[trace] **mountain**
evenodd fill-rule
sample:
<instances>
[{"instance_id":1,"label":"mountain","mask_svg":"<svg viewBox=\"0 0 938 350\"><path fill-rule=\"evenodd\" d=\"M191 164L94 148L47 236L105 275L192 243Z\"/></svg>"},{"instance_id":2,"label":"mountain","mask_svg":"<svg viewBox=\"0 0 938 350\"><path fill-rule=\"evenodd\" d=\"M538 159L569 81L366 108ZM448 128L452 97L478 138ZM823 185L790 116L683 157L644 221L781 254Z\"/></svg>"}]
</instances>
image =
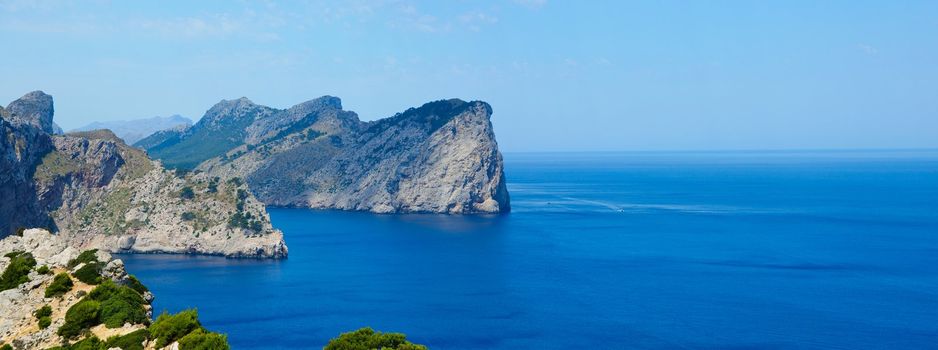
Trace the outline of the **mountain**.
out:
<instances>
[{"instance_id":1,"label":"mountain","mask_svg":"<svg viewBox=\"0 0 938 350\"><path fill-rule=\"evenodd\" d=\"M174 115L167 117L155 117L143 119L100 122L95 122L70 131L86 131L106 129L110 130L128 144L133 144L141 139L159 131L177 128L183 128L192 125L192 120L178 115Z\"/></svg>"},{"instance_id":2,"label":"mountain","mask_svg":"<svg viewBox=\"0 0 938 350\"><path fill-rule=\"evenodd\" d=\"M468 102L457 99L434 101L378 121L362 122L354 112L343 110L340 98L324 96L286 109L277 109L255 104L246 98L222 101L211 108L199 122L187 129L159 132L138 142L134 145L146 149L149 155L171 168L192 169L211 176L245 178L256 197L268 205L368 211L383 213L418 212L453 213L496 213L510 210L502 160L490 119L493 110L487 103L479 101Z\"/></svg>"},{"instance_id":3,"label":"mountain","mask_svg":"<svg viewBox=\"0 0 938 350\"><path fill-rule=\"evenodd\" d=\"M286 257L287 251L281 232L272 228L264 206L251 195L240 178L218 178L205 174L183 173L167 170L140 150L129 146L108 129L57 135L51 135L52 97L40 92L34 92L0 110L0 192L4 199L0 204L0 238L25 227L46 227L67 239L73 247L98 248L110 251L188 253L212 254L239 257Z\"/></svg>"}]
</instances>

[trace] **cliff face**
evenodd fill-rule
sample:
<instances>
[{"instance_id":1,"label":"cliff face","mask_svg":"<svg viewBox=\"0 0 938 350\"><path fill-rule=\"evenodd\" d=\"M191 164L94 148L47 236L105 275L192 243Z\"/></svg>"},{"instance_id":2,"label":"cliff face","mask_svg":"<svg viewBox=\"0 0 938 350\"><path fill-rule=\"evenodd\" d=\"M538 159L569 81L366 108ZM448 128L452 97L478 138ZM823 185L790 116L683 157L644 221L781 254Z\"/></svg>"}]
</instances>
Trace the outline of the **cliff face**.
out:
<instances>
[{"instance_id":1,"label":"cliff face","mask_svg":"<svg viewBox=\"0 0 938 350\"><path fill-rule=\"evenodd\" d=\"M10 147L0 148L5 162L15 166L22 166L21 174L5 175L6 181L0 190L16 192L18 200L3 202L11 208L1 208L2 222L13 222L1 233L6 234L21 226L41 226L53 229L73 246L83 248L98 248L110 251L192 253L213 254L237 257L286 257L287 251L281 232L273 229L263 205L248 193L246 185L239 181L228 181L203 174L178 175L148 158L144 152L126 145L110 131L102 130L52 136L29 123L23 130L37 132L33 135L16 130L8 134L21 141L22 148ZM37 222L41 225L27 225Z\"/></svg>"},{"instance_id":2,"label":"cliff face","mask_svg":"<svg viewBox=\"0 0 938 350\"><path fill-rule=\"evenodd\" d=\"M75 249L65 237L40 229L25 229L20 236L11 236L0 240L0 269L3 273L0 283L0 344L16 350L37 349L168 349L207 348L224 350L229 348L225 336L205 330L198 322L195 311L183 311L182 317L164 316L153 320L152 303L154 296L143 284L125 270L123 262L102 251L82 251Z\"/></svg>"},{"instance_id":3,"label":"cliff face","mask_svg":"<svg viewBox=\"0 0 938 350\"><path fill-rule=\"evenodd\" d=\"M36 192L36 187L32 179L35 168L45 154L53 150L53 143L49 134L40 128L45 116L28 113L24 115L14 114L0 106L0 199L0 238L19 227L49 226L50 221L39 202ZM10 104L11 109L22 111L24 105L16 102ZM40 110L51 109L51 106L40 106Z\"/></svg>"},{"instance_id":4,"label":"cliff face","mask_svg":"<svg viewBox=\"0 0 938 350\"><path fill-rule=\"evenodd\" d=\"M192 164L191 158L166 156L208 139L206 129L225 136L230 149L222 153L204 152L196 169L215 176L245 178L257 198L269 205L368 211L383 213L409 212L462 213L486 213L507 212L510 208L502 161L490 120L492 111L489 105L481 101L465 102L457 99L433 102L375 122L361 122L355 113L342 110L341 101L336 97L326 96L281 111L256 105L245 99L222 102L210 109L205 118L190 129L173 134L165 133L156 134L137 143L170 166L185 167Z\"/></svg>"}]
</instances>

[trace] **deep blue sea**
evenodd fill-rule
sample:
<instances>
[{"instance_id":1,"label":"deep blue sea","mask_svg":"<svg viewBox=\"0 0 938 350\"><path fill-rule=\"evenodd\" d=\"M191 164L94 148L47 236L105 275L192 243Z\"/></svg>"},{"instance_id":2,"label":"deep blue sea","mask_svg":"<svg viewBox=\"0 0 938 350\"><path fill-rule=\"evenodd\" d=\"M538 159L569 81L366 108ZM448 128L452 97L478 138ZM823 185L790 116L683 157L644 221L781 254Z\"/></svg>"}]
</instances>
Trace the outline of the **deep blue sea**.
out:
<instances>
[{"instance_id":1,"label":"deep blue sea","mask_svg":"<svg viewBox=\"0 0 938 350\"><path fill-rule=\"evenodd\" d=\"M158 255L123 255L128 268L157 294L156 310L197 307L205 327L228 334L234 349L317 349L337 334L364 326L406 333L411 340L438 349L878 349L938 348L938 151L857 151L849 152L766 152L505 154L512 213L492 216L396 215L270 208L273 225L284 231L291 255L284 261L237 260L214 257Z\"/></svg>"}]
</instances>

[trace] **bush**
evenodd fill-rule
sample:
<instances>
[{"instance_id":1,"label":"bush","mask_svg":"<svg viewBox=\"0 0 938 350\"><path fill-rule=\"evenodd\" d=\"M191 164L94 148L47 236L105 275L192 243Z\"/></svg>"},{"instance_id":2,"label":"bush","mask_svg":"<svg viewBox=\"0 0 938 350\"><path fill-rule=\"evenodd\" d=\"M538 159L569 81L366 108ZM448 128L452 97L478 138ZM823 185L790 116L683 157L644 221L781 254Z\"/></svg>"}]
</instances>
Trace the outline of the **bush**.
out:
<instances>
[{"instance_id":1,"label":"bush","mask_svg":"<svg viewBox=\"0 0 938 350\"><path fill-rule=\"evenodd\" d=\"M65 323L58 333L67 339L78 335L84 330L99 324L104 323L106 327L111 328L122 327L125 323L138 324L145 324L148 320L146 315L145 302L142 296L130 287L118 285L109 280L104 282L89 293L85 297L66 312Z\"/></svg>"},{"instance_id":2,"label":"bush","mask_svg":"<svg viewBox=\"0 0 938 350\"><path fill-rule=\"evenodd\" d=\"M226 335L206 331L203 329L198 329L179 339L179 348L182 350L226 350L230 349Z\"/></svg>"},{"instance_id":3,"label":"bush","mask_svg":"<svg viewBox=\"0 0 938 350\"><path fill-rule=\"evenodd\" d=\"M91 262L83 266L74 272L74 276L80 281L87 284L96 285L101 283L102 278L100 273L104 266L104 264L99 262Z\"/></svg>"},{"instance_id":4,"label":"bush","mask_svg":"<svg viewBox=\"0 0 938 350\"><path fill-rule=\"evenodd\" d=\"M9 344L5 344L1 346L0 345L0 350L13 350L12 346Z\"/></svg>"},{"instance_id":5,"label":"bush","mask_svg":"<svg viewBox=\"0 0 938 350\"><path fill-rule=\"evenodd\" d=\"M36 318L39 319L39 318L51 316L52 312L52 308L48 305L44 305L44 306L37 310L33 313Z\"/></svg>"},{"instance_id":6,"label":"bush","mask_svg":"<svg viewBox=\"0 0 938 350\"><path fill-rule=\"evenodd\" d=\"M355 331L341 334L338 338L332 339L324 348L324 350L367 350L376 349L399 350L426 350L427 346L412 343L406 340L406 335L399 333L387 333L375 332L372 328L366 327Z\"/></svg>"},{"instance_id":7,"label":"bush","mask_svg":"<svg viewBox=\"0 0 938 350\"><path fill-rule=\"evenodd\" d=\"M144 306L145 302L141 295L132 289L126 286L120 286L111 281L106 281L90 292L87 297L92 300L100 302L101 309L99 317L99 323L104 323L107 328L117 328L122 326L126 323L137 324L146 323L148 320Z\"/></svg>"},{"instance_id":8,"label":"bush","mask_svg":"<svg viewBox=\"0 0 938 350\"><path fill-rule=\"evenodd\" d=\"M37 263L30 253L15 252L18 254L12 255L13 253L7 254L7 257L11 259L11 261L0 277L0 291L16 288L18 286L29 281L28 274Z\"/></svg>"},{"instance_id":9,"label":"bush","mask_svg":"<svg viewBox=\"0 0 938 350\"><path fill-rule=\"evenodd\" d=\"M49 298L62 295L70 291L73 287L73 283L71 279L67 273L63 272L55 276L50 284L45 291L45 297Z\"/></svg>"},{"instance_id":10,"label":"bush","mask_svg":"<svg viewBox=\"0 0 938 350\"><path fill-rule=\"evenodd\" d=\"M101 306L99 302L88 299L83 299L71 307L66 313L65 318L65 322L58 332L58 334L65 338L72 338L80 334L83 330L94 326L100 323L98 320L101 312Z\"/></svg>"},{"instance_id":11,"label":"bush","mask_svg":"<svg viewBox=\"0 0 938 350\"><path fill-rule=\"evenodd\" d=\"M91 336L87 338L77 342L68 347L69 350L100 350L104 344L95 336Z\"/></svg>"},{"instance_id":12,"label":"bush","mask_svg":"<svg viewBox=\"0 0 938 350\"><path fill-rule=\"evenodd\" d=\"M156 339L156 348L161 348L182 338L194 331L203 328L199 322L197 310L191 309L182 311L174 315L170 315L164 311L149 328L151 339Z\"/></svg>"},{"instance_id":13,"label":"bush","mask_svg":"<svg viewBox=\"0 0 938 350\"><path fill-rule=\"evenodd\" d=\"M122 336L116 336L109 338L101 348L104 349L119 348L123 350L144 350L143 344L149 337L149 332L145 329L141 329Z\"/></svg>"},{"instance_id":14,"label":"bush","mask_svg":"<svg viewBox=\"0 0 938 350\"><path fill-rule=\"evenodd\" d=\"M36 269L37 273L42 274L48 274L52 272L48 266L44 265L43 265Z\"/></svg>"},{"instance_id":15,"label":"bush","mask_svg":"<svg viewBox=\"0 0 938 350\"><path fill-rule=\"evenodd\" d=\"M190 221L195 219L196 217L196 215L194 213L190 212L185 212L181 214L180 217L183 221Z\"/></svg>"},{"instance_id":16,"label":"bush","mask_svg":"<svg viewBox=\"0 0 938 350\"><path fill-rule=\"evenodd\" d=\"M182 188L179 194L179 197L185 199L192 199L196 196L192 188L188 186Z\"/></svg>"},{"instance_id":17,"label":"bush","mask_svg":"<svg viewBox=\"0 0 938 350\"><path fill-rule=\"evenodd\" d=\"M145 293L149 291L147 287L140 282L134 275L128 275L128 279L127 286L142 295Z\"/></svg>"},{"instance_id":18,"label":"bush","mask_svg":"<svg viewBox=\"0 0 938 350\"><path fill-rule=\"evenodd\" d=\"M72 268L82 263L89 264L87 263L97 262L97 249L87 250L80 253L78 257L69 261L68 264L68 268Z\"/></svg>"},{"instance_id":19,"label":"bush","mask_svg":"<svg viewBox=\"0 0 938 350\"><path fill-rule=\"evenodd\" d=\"M44 316L46 317L41 317L38 322L38 325L40 329L44 329L49 327L51 324L51 318L48 316Z\"/></svg>"}]
</instances>

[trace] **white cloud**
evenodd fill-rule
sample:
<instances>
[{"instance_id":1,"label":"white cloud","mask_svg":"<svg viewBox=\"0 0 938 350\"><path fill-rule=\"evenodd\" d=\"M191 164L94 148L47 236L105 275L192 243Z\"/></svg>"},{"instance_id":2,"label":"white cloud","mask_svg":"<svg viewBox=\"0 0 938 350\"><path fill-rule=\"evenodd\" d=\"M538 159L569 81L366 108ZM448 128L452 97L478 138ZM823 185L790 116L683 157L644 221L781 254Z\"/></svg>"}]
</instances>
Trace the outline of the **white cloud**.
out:
<instances>
[{"instance_id":1,"label":"white cloud","mask_svg":"<svg viewBox=\"0 0 938 350\"><path fill-rule=\"evenodd\" d=\"M514 3L527 7L531 9L539 9L546 5L547 1L548 0L512 0Z\"/></svg>"},{"instance_id":2,"label":"white cloud","mask_svg":"<svg viewBox=\"0 0 938 350\"><path fill-rule=\"evenodd\" d=\"M868 55L875 55L878 53L878 49L870 45L866 44L858 44L857 47L864 53Z\"/></svg>"},{"instance_id":3,"label":"white cloud","mask_svg":"<svg viewBox=\"0 0 938 350\"><path fill-rule=\"evenodd\" d=\"M467 28L473 31L481 31L482 26L494 24L498 22L498 18L480 11L472 11L459 16L459 21Z\"/></svg>"}]
</instances>

